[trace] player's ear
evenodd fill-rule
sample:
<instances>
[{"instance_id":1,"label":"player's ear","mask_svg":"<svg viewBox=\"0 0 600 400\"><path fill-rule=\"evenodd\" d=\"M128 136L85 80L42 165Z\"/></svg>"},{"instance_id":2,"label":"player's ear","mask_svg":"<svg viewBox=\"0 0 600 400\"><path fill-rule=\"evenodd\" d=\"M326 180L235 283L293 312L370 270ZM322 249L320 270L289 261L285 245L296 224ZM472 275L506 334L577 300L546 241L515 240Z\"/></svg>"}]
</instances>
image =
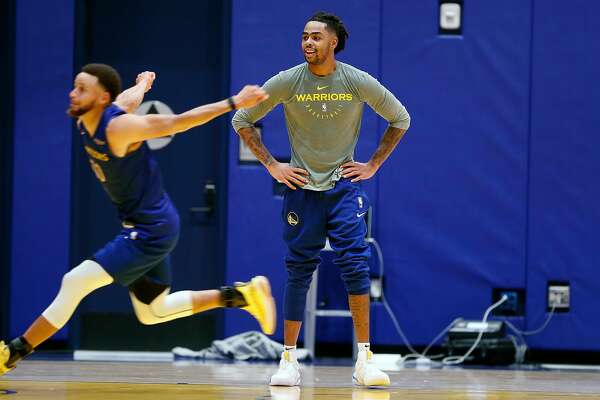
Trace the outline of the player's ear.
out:
<instances>
[{"instance_id":1,"label":"player's ear","mask_svg":"<svg viewBox=\"0 0 600 400\"><path fill-rule=\"evenodd\" d=\"M338 42L338 38L336 37L334 37L331 42L330 45L333 51L337 46Z\"/></svg>"},{"instance_id":2,"label":"player's ear","mask_svg":"<svg viewBox=\"0 0 600 400\"><path fill-rule=\"evenodd\" d=\"M107 91L102 91L102 92L99 98L99 102L103 105L107 105L111 103L111 97L109 92Z\"/></svg>"}]
</instances>

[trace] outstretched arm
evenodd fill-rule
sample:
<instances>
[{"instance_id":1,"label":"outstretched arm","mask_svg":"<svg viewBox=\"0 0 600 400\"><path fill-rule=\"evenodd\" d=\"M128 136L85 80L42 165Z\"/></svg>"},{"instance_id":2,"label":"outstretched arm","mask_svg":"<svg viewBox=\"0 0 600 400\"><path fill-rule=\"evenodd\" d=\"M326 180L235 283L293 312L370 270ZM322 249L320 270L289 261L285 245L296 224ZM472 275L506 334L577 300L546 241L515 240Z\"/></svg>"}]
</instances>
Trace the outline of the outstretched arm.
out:
<instances>
[{"instance_id":1,"label":"outstretched arm","mask_svg":"<svg viewBox=\"0 0 600 400\"><path fill-rule=\"evenodd\" d=\"M145 93L149 91L156 76L154 72L146 71L139 74L136 79L136 84L132 87L122 92L117 98L114 103L127 112L130 113L134 112L139 106L143 100Z\"/></svg>"},{"instance_id":2,"label":"outstretched arm","mask_svg":"<svg viewBox=\"0 0 600 400\"><path fill-rule=\"evenodd\" d=\"M111 150L115 154L119 156L126 154L127 148L131 145L145 140L177 134L203 124L233 109L229 100L223 100L218 102L197 107L180 114L168 115L152 114L141 116L130 114L126 114L113 119L107 127L107 137ZM235 108L244 108L251 107L269 97L259 86L245 86L239 93L231 98Z\"/></svg>"}]
</instances>

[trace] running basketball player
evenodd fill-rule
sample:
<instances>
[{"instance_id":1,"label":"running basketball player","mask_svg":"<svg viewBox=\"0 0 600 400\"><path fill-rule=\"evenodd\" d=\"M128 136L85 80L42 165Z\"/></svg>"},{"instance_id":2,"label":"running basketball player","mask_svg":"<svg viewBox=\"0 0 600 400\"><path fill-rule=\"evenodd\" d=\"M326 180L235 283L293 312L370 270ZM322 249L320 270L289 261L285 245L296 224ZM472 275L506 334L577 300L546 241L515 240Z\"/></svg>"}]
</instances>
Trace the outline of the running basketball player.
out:
<instances>
[{"instance_id":1,"label":"running basketball player","mask_svg":"<svg viewBox=\"0 0 600 400\"><path fill-rule=\"evenodd\" d=\"M83 145L93 171L117 209L122 228L119 234L103 248L64 275L59 292L48 308L38 317L24 334L8 343L0 342L0 375L15 367L16 363L65 325L82 299L95 290L115 282L127 287L136 316L142 324L158 324L219 307L243 308L256 318L265 334L273 334L276 325L275 308L268 280L260 276L254 277L250 282L223 287L217 290L170 292L171 270L169 255L177 243L179 232L179 215L164 189L158 166L145 141L154 138L177 134L203 124L234 109L251 107L268 98L264 90L256 86L246 86L237 94L225 100L195 108L178 115L150 115L140 116L131 114L140 104L156 78L154 72L144 72L138 75L135 86L121 93L121 78L116 70L106 64L87 64L77 76L70 94L69 116L76 118Z\"/></svg>"},{"instance_id":2,"label":"running basketball player","mask_svg":"<svg viewBox=\"0 0 600 400\"><path fill-rule=\"evenodd\" d=\"M305 25L301 41L305 62L272 77L262 86L270 98L255 107L237 112L233 119L233 126L242 139L268 171L274 179L287 185L283 205L284 239L289 249L285 260L288 273L284 303L284 350L278 371L270 378L271 385L295 386L300 384L301 376L296 354L296 345L305 309L306 297L313 273L320 261L319 254L328 238L337 255L336 262L346 286L359 350L353 377L358 386L390 385L389 377L373 364L369 341L369 297L370 281L367 260L371 253L365 241L366 227L364 216L371 205L359 182L371 178L394 149L409 127L410 117L403 105L392 94L370 75L349 65L336 60L335 55L344 49L348 33L340 17L320 11L312 16ZM283 103L292 156L290 164L277 162L265 147L253 125L279 104ZM353 157L359 133L364 103L366 103L389 123L378 148L367 163L356 162Z\"/></svg>"}]
</instances>

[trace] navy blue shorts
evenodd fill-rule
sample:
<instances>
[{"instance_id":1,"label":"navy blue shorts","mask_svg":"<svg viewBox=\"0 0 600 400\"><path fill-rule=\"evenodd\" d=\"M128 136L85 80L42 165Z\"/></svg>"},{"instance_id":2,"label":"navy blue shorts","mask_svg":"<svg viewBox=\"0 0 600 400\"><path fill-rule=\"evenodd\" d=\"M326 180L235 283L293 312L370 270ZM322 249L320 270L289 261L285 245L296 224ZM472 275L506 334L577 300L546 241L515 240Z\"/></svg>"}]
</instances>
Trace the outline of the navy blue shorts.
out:
<instances>
[{"instance_id":1,"label":"navy blue shorts","mask_svg":"<svg viewBox=\"0 0 600 400\"><path fill-rule=\"evenodd\" d=\"M145 276L160 285L170 286L172 281L169 253L173 250L177 243L179 235L179 217L174 207L169 207L167 212L153 217L154 223L138 223L124 222L121 232L111 241L95 253L92 259L100 264L114 279L118 283L124 286L128 286L138 279Z\"/></svg>"}]
</instances>

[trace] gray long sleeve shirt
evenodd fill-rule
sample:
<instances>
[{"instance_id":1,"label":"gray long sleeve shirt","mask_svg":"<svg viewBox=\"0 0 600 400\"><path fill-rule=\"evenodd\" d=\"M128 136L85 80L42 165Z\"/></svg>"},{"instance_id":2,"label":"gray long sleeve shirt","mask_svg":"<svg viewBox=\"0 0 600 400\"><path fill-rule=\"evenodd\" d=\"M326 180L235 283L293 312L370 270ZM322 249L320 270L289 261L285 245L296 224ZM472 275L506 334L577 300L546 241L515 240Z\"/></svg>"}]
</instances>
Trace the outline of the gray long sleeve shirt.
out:
<instances>
[{"instance_id":1,"label":"gray long sleeve shirt","mask_svg":"<svg viewBox=\"0 0 600 400\"><path fill-rule=\"evenodd\" d=\"M340 166L344 163L352 160L358 137L365 102L393 127L408 129L410 122L410 117L404 106L399 102L393 94L367 73L337 60L335 72L322 78L314 75L305 63L279 73L267 81L262 88L271 96L267 100L252 108L237 111L233 118L232 123L236 132L245 127L252 127L278 104L283 103L292 155L290 165L308 170L310 175L309 182L303 189L319 191L331 189L340 178Z\"/></svg>"}]
</instances>

